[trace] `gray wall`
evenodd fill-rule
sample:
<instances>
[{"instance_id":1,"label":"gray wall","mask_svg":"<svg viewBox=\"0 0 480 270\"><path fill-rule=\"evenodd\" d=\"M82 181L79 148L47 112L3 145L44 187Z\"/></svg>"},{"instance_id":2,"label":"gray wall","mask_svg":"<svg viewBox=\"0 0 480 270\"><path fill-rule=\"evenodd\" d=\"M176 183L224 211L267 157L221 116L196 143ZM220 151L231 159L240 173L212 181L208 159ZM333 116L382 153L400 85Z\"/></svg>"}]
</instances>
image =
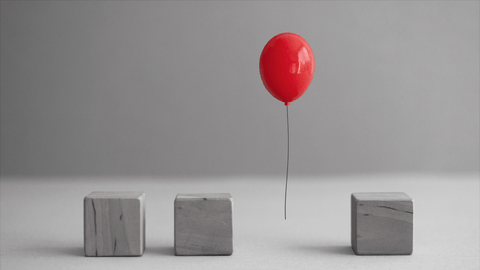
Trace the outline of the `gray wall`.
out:
<instances>
[{"instance_id":1,"label":"gray wall","mask_svg":"<svg viewBox=\"0 0 480 270\"><path fill-rule=\"evenodd\" d=\"M259 54L268 40L280 32L296 32L308 41L315 55L316 65L315 75L307 93L290 105L291 175L384 172L479 172L479 1L423 1L219 2L161 2L87 1L1 2L1 176L24 175L47 176L81 175L208 176L263 174L284 174L286 149L285 107L265 90L258 72Z\"/></svg>"}]
</instances>

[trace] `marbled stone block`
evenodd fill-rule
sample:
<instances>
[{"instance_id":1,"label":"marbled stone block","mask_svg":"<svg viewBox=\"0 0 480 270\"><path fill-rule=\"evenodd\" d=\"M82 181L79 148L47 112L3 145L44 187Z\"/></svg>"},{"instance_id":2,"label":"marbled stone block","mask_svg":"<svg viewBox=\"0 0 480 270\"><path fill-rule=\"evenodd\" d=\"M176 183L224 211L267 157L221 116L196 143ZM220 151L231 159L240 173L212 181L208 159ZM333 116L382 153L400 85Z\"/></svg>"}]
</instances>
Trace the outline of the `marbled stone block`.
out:
<instances>
[{"instance_id":1,"label":"marbled stone block","mask_svg":"<svg viewBox=\"0 0 480 270\"><path fill-rule=\"evenodd\" d=\"M84 244L85 256L142 256L145 249L145 194L142 192L93 192L84 198Z\"/></svg>"},{"instance_id":2,"label":"marbled stone block","mask_svg":"<svg viewBox=\"0 0 480 270\"><path fill-rule=\"evenodd\" d=\"M231 255L233 251L233 199L229 193L205 193L203 194L178 194L174 203L174 235L175 255Z\"/></svg>"},{"instance_id":3,"label":"marbled stone block","mask_svg":"<svg viewBox=\"0 0 480 270\"><path fill-rule=\"evenodd\" d=\"M412 254L413 248L414 211L413 199L405 193L399 192L379 192L377 193L353 193L351 196L351 241L352 247L357 255L408 255Z\"/></svg>"}]
</instances>

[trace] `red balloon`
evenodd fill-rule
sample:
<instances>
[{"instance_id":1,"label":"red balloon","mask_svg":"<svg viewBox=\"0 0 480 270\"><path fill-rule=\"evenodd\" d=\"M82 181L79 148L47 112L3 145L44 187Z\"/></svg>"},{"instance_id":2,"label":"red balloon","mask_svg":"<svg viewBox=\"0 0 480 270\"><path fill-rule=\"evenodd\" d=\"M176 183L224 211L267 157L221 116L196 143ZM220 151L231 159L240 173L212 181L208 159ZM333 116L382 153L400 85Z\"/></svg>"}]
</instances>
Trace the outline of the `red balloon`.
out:
<instances>
[{"instance_id":1,"label":"red balloon","mask_svg":"<svg viewBox=\"0 0 480 270\"><path fill-rule=\"evenodd\" d=\"M314 75L315 63L313 53L307 41L300 36L294 33L282 33L271 38L265 46L260 57L259 66L261 78L265 87L273 97L283 102L287 105L291 102L299 98L307 89Z\"/></svg>"}]
</instances>

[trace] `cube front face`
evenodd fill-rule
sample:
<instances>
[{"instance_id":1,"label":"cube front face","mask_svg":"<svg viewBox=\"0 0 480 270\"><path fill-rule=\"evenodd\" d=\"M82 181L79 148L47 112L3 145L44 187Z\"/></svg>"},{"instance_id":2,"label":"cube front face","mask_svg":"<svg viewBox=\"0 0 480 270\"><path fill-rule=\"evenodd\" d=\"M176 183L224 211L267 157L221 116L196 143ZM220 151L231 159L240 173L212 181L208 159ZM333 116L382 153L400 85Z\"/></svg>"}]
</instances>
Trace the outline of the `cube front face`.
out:
<instances>
[{"instance_id":1,"label":"cube front face","mask_svg":"<svg viewBox=\"0 0 480 270\"><path fill-rule=\"evenodd\" d=\"M352 246L356 254L361 255L408 255L412 254L413 248L413 218L414 208L413 199L404 193L355 193L351 195L352 213L352 227L351 238Z\"/></svg>"},{"instance_id":2,"label":"cube front face","mask_svg":"<svg viewBox=\"0 0 480 270\"><path fill-rule=\"evenodd\" d=\"M85 256L142 256L145 248L145 194L141 192L93 192L84 198L84 242Z\"/></svg>"},{"instance_id":3,"label":"cube front face","mask_svg":"<svg viewBox=\"0 0 480 270\"><path fill-rule=\"evenodd\" d=\"M233 200L230 194L226 193L215 193L213 194L178 194L174 203L174 227L175 255L231 255L233 252Z\"/></svg>"}]
</instances>

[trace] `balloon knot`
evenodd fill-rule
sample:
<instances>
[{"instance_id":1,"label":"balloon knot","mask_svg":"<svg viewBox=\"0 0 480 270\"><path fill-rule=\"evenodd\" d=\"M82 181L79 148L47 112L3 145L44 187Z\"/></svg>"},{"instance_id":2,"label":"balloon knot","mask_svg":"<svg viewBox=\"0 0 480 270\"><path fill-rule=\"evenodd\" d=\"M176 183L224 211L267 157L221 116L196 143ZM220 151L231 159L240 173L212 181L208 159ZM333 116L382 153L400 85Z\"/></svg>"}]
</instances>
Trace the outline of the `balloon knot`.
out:
<instances>
[{"instance_id":1,"label":"balloon knot","mask_svg":"<svg viewBox=\"0 0 480 270\"><path fill-rule=\"evenodd\" d=\"M285 102L285 106L288 106L290 103L291 102Z\"/></svg>"}]
</instances>

